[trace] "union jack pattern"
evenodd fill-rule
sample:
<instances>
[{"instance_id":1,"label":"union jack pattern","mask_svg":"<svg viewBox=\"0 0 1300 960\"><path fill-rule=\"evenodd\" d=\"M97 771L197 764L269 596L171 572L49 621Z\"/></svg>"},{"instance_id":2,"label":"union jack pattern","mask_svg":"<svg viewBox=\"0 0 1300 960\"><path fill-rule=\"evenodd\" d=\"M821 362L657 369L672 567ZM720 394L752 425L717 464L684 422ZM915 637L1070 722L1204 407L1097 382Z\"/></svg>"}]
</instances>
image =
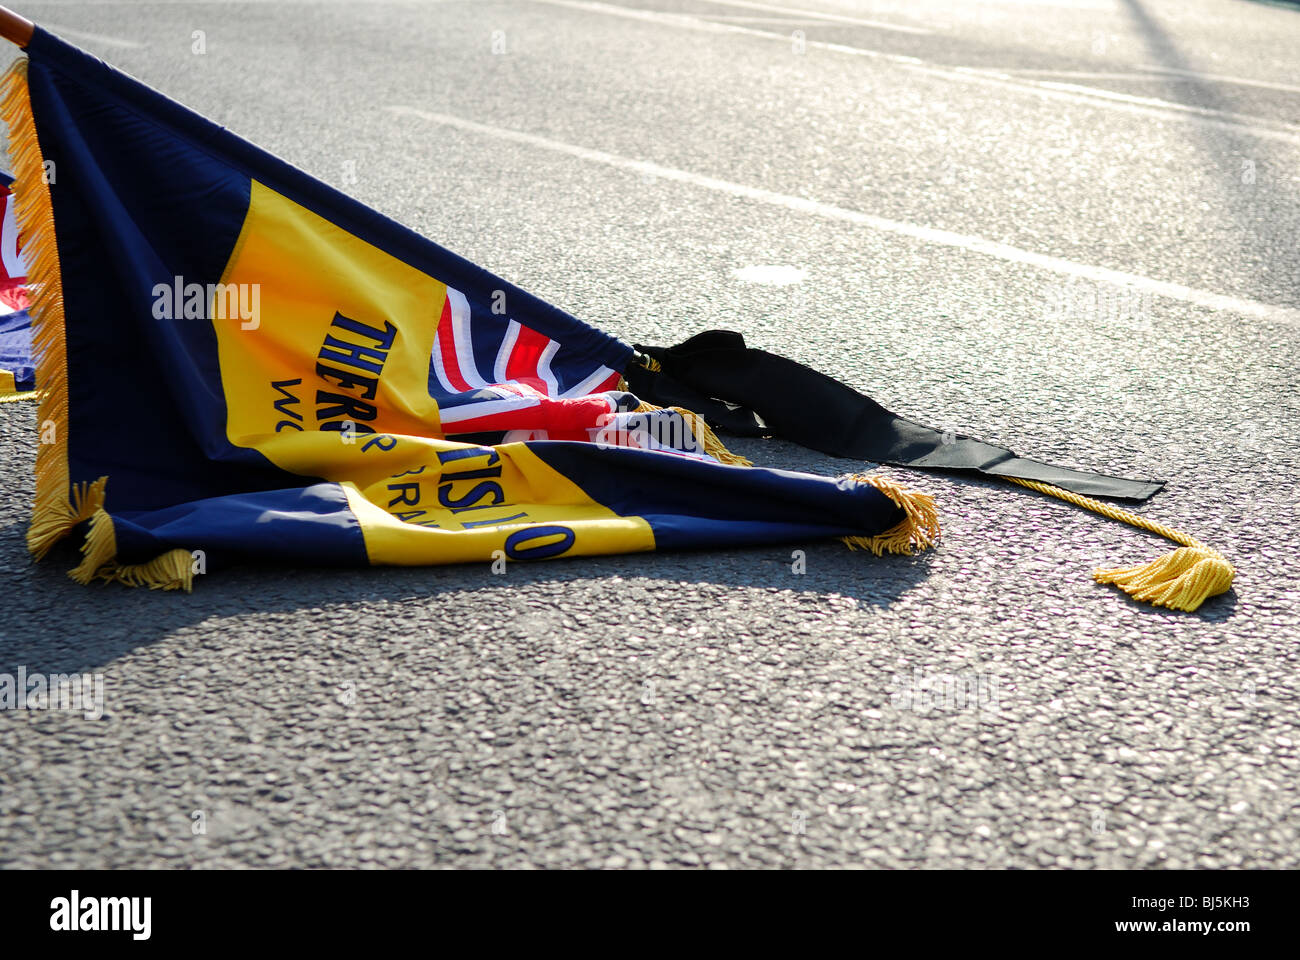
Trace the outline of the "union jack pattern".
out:
<instances>
[{"instance_id":1,"label":"union jack pattern","mask_svg":"<svg viewBox=\"0 0 1300 960\"><path fill-rule=\"evenodd\" d=\"M617 389L620 373L566 349L565 345L516 320L490 313L475 315L466 296L449 286L433 344L428 382L430 394L437 400L443 434L451 438L489 435L494 442L572 440L657 450L708 459L688 425L673 411L638 410L640 403L634 395Z\"/></svg>"}]
</instances>

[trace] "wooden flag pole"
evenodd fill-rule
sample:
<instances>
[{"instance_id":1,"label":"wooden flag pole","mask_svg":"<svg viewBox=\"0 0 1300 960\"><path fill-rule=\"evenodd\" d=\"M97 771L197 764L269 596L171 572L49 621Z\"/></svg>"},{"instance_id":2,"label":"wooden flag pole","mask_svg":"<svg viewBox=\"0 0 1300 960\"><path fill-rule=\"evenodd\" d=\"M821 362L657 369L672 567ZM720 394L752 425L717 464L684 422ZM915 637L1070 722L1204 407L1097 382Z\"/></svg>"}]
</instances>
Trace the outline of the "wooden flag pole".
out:
<instances>
[{"instance_id":1,"label":"wooden flag pole","mask_svg":"<svg viewBox=\"0 0 1300 960\"><path fill-rule=\"evenodd\" d=\"M33 23L5 7L0 6L0 35L20 47L26 47L32 37L34 30Z\"/></svg>"}]
</instances>

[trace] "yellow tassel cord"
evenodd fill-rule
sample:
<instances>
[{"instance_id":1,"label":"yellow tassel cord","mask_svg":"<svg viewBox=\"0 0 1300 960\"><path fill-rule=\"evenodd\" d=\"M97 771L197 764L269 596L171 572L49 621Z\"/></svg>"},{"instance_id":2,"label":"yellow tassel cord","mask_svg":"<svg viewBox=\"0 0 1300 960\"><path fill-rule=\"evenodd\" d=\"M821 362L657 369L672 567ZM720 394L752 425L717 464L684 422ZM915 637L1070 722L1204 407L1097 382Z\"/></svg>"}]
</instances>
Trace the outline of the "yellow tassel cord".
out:
<instances>
[{"instance_id":1,"label":"yellow tassel cord","mask_svg":"<svg viewBox=\"0 0 1300 960\"><path fill-rule=\"evenodd\" d=\"M904 511L905 518L884 533L872 537L856 536L839 538L851 549L866 549L879 556L886 552L909 555L920 553L936 544L942 534L934 499L927 494L910 491L883 477L858 474L848 478L875 487Z\"/></svg>"},{"instance_id":2,"label":"yellow tassel cord","mask_svg":"<svg viewBox=\"0 0 1300 960\"><path fill-rule=\"evenodd\" d=\"M192 591L193 571L193 555L178 547L146 563L131 565L119 565L114 562L117 550L112 519L106 511L99 508L90 519L88 535L82 547L83 562L68 575L83 585L98 580L122 583L129 586L147 586L153 589L171 590L182 589L188 593Z\"/></svg>"},{"instance_id":3,"label":"yellow tassel cord","mask_svg":"<svg viewBox=\"0 0 1300 960\"><path fill-rule=\"evenodd\" d=\"M752 461L729 451L700 415L681 407L664 408L643 402L636 408L635 413L650 413L667 409L677 413L681 416L706 453L725 464L752 467Z\"/></svg>"},{"instance_id":4,"label":"yellow tassel cord","mask_svg":"<svg viewBox=\"0 0 1300 960\"><path fill-rule=\"evenodd\" d=\"M32 400L36 401L41 399L42 395L39 391L28 391L30 392L17 393L0 396L0 403L7 403Z\"/></svg>"},{"instance_id":5,"label":"yellow tassel cord","mask_svg":"<svg viewBox=\"0 0 1300 960\"><path fill-rule=\"evenodd\" d=\"M1138 600L1187 612L1195 611L1207 598L1223 593L1232 586L1236 570L1223 555L1193 538L1160 523L1146 519L1129 511L1047 484L1015 478L1005 478L1019 485L1060 499L1107 517L1159 535L1181 545L1178 549L1149 563L1130 567L1096 570L1093 578L1098 582L1114 585Z\"/></svg>"},{"instance_id":6,"label":"yellow tassel cord","mask_svg":"<svg viewBox=\"0 0 1300 960\"><path fill-rule=\"evenodd\" d=\"M146 564L118 566L113 563L116 548L111 519L103 508L107 478L71 485L67 458L68 384L63 291L51 201L27 87L27 57L16 59L0 81L0 119L8 129L8 148L12 168L15 217L27 266L36 378L41 390L4 399L37 399L39 441L36 459L36 496L27 538L29 552L38 561L79 523L90 521L81 564L69 575L85 584L96 578L165 589L190 589L192 556L184 550L173 550Z\"/></svg>"}]
</instances>

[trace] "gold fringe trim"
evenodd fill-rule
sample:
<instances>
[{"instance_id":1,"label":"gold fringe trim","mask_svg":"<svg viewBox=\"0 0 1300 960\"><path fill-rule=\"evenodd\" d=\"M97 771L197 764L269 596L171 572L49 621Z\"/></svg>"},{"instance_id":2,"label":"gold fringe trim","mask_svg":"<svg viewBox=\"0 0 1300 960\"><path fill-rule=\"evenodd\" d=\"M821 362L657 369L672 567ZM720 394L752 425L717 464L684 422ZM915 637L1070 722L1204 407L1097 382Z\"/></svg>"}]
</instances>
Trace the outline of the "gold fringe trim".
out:
<instances>
[{"instance_id":1,"label":"gold fringe trim","mask_svg":"<svg viewBox=\"0 0 1300 960\"><path fill-rule=\"evenodd\" d=\"M1057 498L1101 515L1159 535L1181 545L1178 549L1146 564L1129 567L1096 570L1093 575L1096 582L1114 585L1138 600L1169 608L1193 612L1208 598L1225 592L1231 587L1235 577L1235 568L1222 554L1186 534L1118 507L1044 483L1008 477L1011 482Z\"/></svg>"},{"instance_id":2,"label":"gold fringe trim","mask_svg":"<svg viewBox=\"0 0 1300 960\"><path fill-rule=\"evenodd\" d=\"M63 290L51 200L27 86L28 58L18 57L0 81L0 119L8 128L8 148L12 168L15 216L28 269L29 313L32 319L33 349L39 391L4 398L8 401L33 398L39 401L37 417L40 440L36 460L36 497L26 543L37 561L78 524L90 520L81 563L69 575L83 585L97 579L160 589L192 589L192 554L178 548L142 565L117 565L113 522L104 507L107 476L90 483L71 484L67 459L68 383Z\"/></svg>"},{"instance_id":3,"label":"gold fringe trim","mask_svg":"<svg viewBox=\"0 0 1300 960\"><path fill-rule=\"evenodd\" d=\"M31 400L39 400L43 397L40 391L27 391L29 392L16 393L0 396L0 403L8 403Z\"/></svg>"},{"instance_id":4,"label":"gold fringe trim","mask_svg":"<svg viewBox=\"0 0 1300 960\"><path fill-rule=\"evenodd\" d=\"M102 477L92 483L82 483L72 486L72 498L70 503L67 499L58 500L50 509L34 511L27 535L28 548L35 560L40 561L56 543L78 524L91 518L103 508L107 477ZM38 478L38 502L40 496Z\"/></svg>"},{"instance_id":5,"label":"gold fringe trim","mask_svg":"<svg viewBox=\"0 0 1300 960\"><path fill-rule=\"evenodd\" d=\"M0 81L0 118L8 128L8 151L15 180L13 186L16 225L23 240L23 252L27 265L36 378L41 387L37 417L41 439L36 456L36 493L32 519L27 535L28 550L38 560L76 525L91 516L102 505L105 479L77 487L70 501L67 455L67 372L63 291L50 196L27 87L27 57L17 58Z\"/></svg>"},{"instance_id":6,"label":"gold fringe trim","mask_svg":"<svg viewBox=\"0 0 1300 960\"><path fill-rule=\"evenodd\" d=\"M181 589L188 593L192 591L194 558L191 552L177 547L146 563L131 565L110 565L99 572L99 578L108 581L121 583L133 587L147 586L151 589L160 589L166 591Z\"/></svg>"},{"instance_id":7,"label":"gold fringe trim","mask_svg":"<svg viewBox=\"0 0 1300 960\"><path fill-rule=\"evenodd\" d=\"M121 566L114 561L117 551L114 528L110 515L101 508L96 510L90 521L88 534L82 547L83 559L80 565L68 573L71 578L85 586L96 580L121 583L132 587L147 586L152 589L192 591L193 575L193 555L188 551L178 548L169 551L146 563Z\"/></svg>"},{"instance_id":8,"label":"gold fringe trim","mask_svg":"<svg viewBox=\"0 0 1300 960\"><path fill-rule=\"evenodd\" d=\"M101 507L96 509L90 519L88 532L81 549L84 558L79 565L68 573L74 581L86 585L94 580L102 568L111 563L116 554L115 534L111 516Z\"/></svg>"},{"instance_id":9,"label":"gold fringe trim","mask_svg":"<svg viewBox=\"0 0 1300 960\"><path fill-rule=\"evenodd\" d=\"M905 518L884 533L870 537L856 536L839 538L851 549L866 549L879 556L886 552L898 554L912 555L934 546L942 535L935 501L930 495L907 490L884 477L859 474L847 478L875 487L904 511Z\"/></svg>"},{"instance_id":10,"label":"gold fringe trim","mask_svg":"<svg viewBox=\"0 0 1300 960\"><path fill-rule=\"evenodd\" d=\"M706 453L725 464L752 467L753 463L745 457L732 453L727 448L707 424L703 417L689 410L679 407L662 408L642 401L634 413L650 413L667 409L677 413L681 416Z\"/></svg>"}]
</instances>

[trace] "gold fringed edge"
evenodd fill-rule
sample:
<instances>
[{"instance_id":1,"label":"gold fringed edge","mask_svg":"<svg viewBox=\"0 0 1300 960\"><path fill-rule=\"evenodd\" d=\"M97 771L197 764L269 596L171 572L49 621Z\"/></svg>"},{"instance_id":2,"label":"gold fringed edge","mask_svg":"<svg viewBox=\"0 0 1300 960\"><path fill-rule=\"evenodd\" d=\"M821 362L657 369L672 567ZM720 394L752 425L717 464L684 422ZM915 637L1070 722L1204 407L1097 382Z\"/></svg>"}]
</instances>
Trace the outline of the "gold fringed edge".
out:
<instances>
[{"instance_id":1,"label":"gold fringed edge","mask_svg":"<svg viewBox=\"0 0 1300 960\"><path fill-rule=\"evenodd\" d=\"M36 459L36 492L31 524L27 534L28 549L38 561L77 524L91 517L102 506L105 478L71 491L67 459L68 389L63 292L51 201L27 86L27 57L18 57L0 81L0 119L8 129L8 150L12 169L15 218L27 267L36 379L41 388L37 417L40 436Z\"/></svg>"},{"instance_id":2,"label":"gold fringed edge","mask_svg":"<svg viewBox=\"0 0 1300 960\"><path fill-rule=\"evenodd\" d=\"M36 560L41 560L55 544L79 523L91 519L102 510L108 477L101 477L92 483L81 483L72 486L72 498L55 501L48 509L35 511L27 534L28 549Z\"/></svg>"},{"instance_id":3,"label":"gold fringed edge","mask_svg":"<svg viewBox=\"0 0 1300 960\"><path fill-rule=\"evenodd\" d=\"M147 586L151 589L192 591L194 558L192 553L181 548L176 548L158 556L151 561L142 564L126 565L109 565L99 572L98 577L106 581L120 583L133 587Z\"/></svg>"},{"instance_id":4,"label":"gold fringed edge","mask_svg":"<svg viewBox=\"0 0 1300 960\"><path fill-rule=\"evenodd\" d=\"M78 583L88 585L96 579L135 587L146 586L152 589L192 591L193 575L193 553L177 547L143 564L119 565L114 561L117 551L114 528L110 515L101 508L91 517L87 537L82 547L83 559L80 565L68 573Z\"/></svg>"},{"instance_id":5,"label":"gold fringed edge","mask_svg":"<svg viewBox=\"0 0 1300 960\"><path fill-rule=\"evenodd\" d=\"M731 452L716 435L702 416L684 408L678 407L663 408L643 402L636 408L635 413L647 413L656 412L666 409L679 414L703 449L705 453L724 464L752 467L753 463L749 459Z\"/></svg>"},{"instance_id":6,"label":"gold fringed edge","mask_svg":"<svg viewBox=\"0 0 1300 960\"><path fill-rule=\"evenodd\" d=\"M0 395L0 403L9 403L32 400L37 401L41 400L42 395L40 391L28 391L25 392Z\"/></svg>"},{"instance_id":7,"label":"gold fringed edge","mask_svg":"<svg viewBox=\"0 0 1300 960\"><path fill-rule=\"evenodd\" d=\"M913 555L936 545L942 534L936 505L933 497L927 494L908 490L881 476L858 474L847 478L873 487L885 495L905 512L904 520L877 536L853 536L839 538L851 549L866 549L879 556L886 552L898 554Z\"/></svg>"},{"instance_id":8,"label":"gold fringed edge","mask_svg":"<svg viewBox=\"0 0 1300 960\"><path fill-rule=\"evenodd\" d=\"M111 563L116 555L115 533L111 517L101 506L95 510L90 518L88 532L82 547L83 560L78 566L69 572L69 576L78 583L89 584L105 567Z\"/></svg>"},{"instance_id":9,"label":"gold fringed edge","mask_svg":"<svg viewBox=\"0 0 1300 960\"><path fill-rule=\"evenodd\" d=\"M1101 515L1159 535L1181 545L1179 549L1145 564L1128 567L1095 570L1092 578L1100 583L1114 585L1137 600L1192 613L1207 599L1225 592L1233 585L1236 569L1222 554L1186 534L1118 507L1044 483L1008 477L1011 482L1057 498Z\"/></svg>"}]
</instances>

